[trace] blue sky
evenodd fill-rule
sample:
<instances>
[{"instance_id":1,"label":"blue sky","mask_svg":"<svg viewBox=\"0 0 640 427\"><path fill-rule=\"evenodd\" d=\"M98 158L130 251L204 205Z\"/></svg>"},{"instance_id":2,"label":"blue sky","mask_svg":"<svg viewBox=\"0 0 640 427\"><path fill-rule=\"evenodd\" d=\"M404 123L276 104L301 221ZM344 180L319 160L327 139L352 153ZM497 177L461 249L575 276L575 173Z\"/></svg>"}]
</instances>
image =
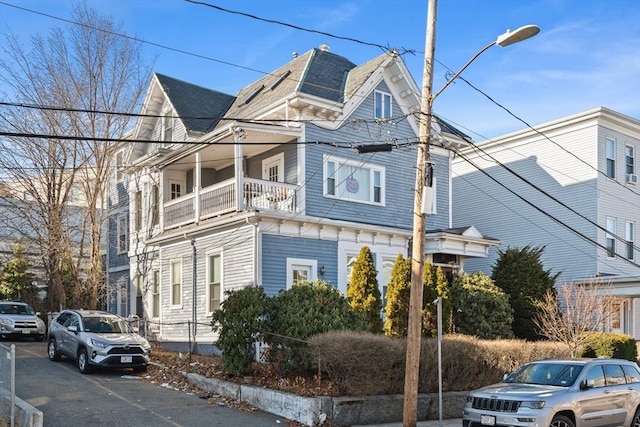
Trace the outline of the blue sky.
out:
<instances>
[{"instance_id":1,"label":"blue sky","mask_svg":"<svg viewBox=\"0 0 640 427\"><path fill-rule=\"evenodd\" d=\"M479 50L506 30L529 24L537 24L542 32L533 38L507 48L493 47L483 54L464 72L463 77L522 120L534 125L603 106L640 119L640 0L440 0L438 6L434 82L434 92L446 82L446 67L456 71ZM295 29L221 11L182 0L86 0L90 6L113 17L127 33L143 40L196 54L190 55L146 44L144 50L157 72L231 94L290 60L293 51L303 53L323 43L329 44L333 52L360 64L380 54L380 48ZM414 52L403 56L418 86L422 86L427 0L203 0L209 4L340 36ZM444 91L435 102L434 111L479 141L524 128L524 124L459 79ZM26 43L34 32L45 34L52 26L61 27L71 24L9 6L10 4L66 19L70 18L71 0L0 0L0 31L10 30L20 35Z\"/></svg>"}]
</instances>

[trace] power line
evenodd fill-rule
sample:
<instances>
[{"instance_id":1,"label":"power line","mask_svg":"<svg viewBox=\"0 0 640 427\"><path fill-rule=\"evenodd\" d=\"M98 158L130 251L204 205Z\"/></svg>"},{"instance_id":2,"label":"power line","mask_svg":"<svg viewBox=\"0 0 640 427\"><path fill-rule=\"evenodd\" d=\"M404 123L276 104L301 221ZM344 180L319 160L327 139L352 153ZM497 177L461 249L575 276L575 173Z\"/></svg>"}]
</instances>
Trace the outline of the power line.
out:
<instances>
[{"instance_id":1,"label":"power line","mask_svg":"<svg viewBox=\"0 0 640 427\"><path fill-rule=\"evenodd\" d=\"M574 228L534 204L508 187L497 179L492 176L482 168L476 164L464 154L458 150L457 154L483 174L513 195L542 214L553 220L553 221L566 228L584 240L601 248L608 252L609 248L590 238ZM636 267L640 267L640 265L626 258L622 257L622 259Z\"/></svg>"}]
</instances>

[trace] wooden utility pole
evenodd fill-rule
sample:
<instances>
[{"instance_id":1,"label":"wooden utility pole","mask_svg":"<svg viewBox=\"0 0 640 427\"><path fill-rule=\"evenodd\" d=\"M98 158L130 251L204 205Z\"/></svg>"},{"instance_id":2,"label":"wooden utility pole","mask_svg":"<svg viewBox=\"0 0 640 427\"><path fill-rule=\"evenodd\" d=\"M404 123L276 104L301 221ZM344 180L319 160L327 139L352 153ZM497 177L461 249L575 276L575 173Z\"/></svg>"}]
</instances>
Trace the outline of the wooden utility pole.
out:
<instances>
[{"instance_id":1,"label":"wooden utility pole","mask_svg":"<svg viewBox=\"0 0 640 427\"><path fill-rule=\"evenodd\" d=\"M435 39L437 0L428 0L427 27L426 37L419 133L419 140L415 188L411 280L410 301L407 338L403 417L403 427L415 427L417 423L417 400L419 376L423 297L423 278L425 239L425 214L423 210L423 189L427 185L429 152L433 98L432 94L433 78L433 65L435 49Z\"/></svg>"}]
</instances>

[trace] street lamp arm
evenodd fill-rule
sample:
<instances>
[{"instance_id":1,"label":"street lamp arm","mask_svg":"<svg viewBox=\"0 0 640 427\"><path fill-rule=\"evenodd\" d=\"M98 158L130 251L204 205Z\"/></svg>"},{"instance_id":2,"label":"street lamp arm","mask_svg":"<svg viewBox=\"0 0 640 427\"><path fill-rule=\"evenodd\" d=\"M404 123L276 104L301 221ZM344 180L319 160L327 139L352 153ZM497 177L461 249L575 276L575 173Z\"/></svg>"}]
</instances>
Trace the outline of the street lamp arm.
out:
<instances>
[{"instance_id":1,"label":"street lamp arm","mask_svg":"<svg viewBox=\"0 0 640 427\"><path fill-rule=\"evenodd\" d=\"M505 47L527 39L534 36L539 33L540 29L537 25L525 25L513 31L508 30L504 33L497 37L497 39L484 47L479 51L457 72L450 78L442 88L431 97L431 102L438 96L479 56L487 50L496 44Z\"/></svg>"},{"instance_id":2,"label":"street lamp arm","mask_svg":"<svg viewBox=\"0 0 640 427\"><path fill-rule=\"evenodd\" d=\"M432 101L444 91L463 71L478 57L487 50L496 44L495 40L484 47L479 51L458 71L452 76L440 90L433 95L431 99Z\"/></svg>"}]
</instances>

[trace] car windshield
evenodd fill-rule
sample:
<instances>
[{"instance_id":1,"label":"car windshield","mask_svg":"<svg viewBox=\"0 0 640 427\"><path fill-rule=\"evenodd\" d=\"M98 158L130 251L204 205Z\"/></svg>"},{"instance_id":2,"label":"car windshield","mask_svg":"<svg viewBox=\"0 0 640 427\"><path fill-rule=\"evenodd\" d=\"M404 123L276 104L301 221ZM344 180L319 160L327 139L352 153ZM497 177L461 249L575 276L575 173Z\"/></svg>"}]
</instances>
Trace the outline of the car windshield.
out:
<instances>
[{"instance_id":1,"label":"car windshield","mask_svg":"<svg viewBox=\"0 0 640 427\"><path fill-rule=\"evenodd\" d=\"M0 306L0 314L23 315L34 315L35 313L31 307L27 305L23 304L18 304L2 303Z\"/></svg>"},{"instance_id":2,"label":"car windshield","mask_svg":"<svg viewBox=\"0 0 640 427\"><path fill-rule=\"evenodd\" d=\"M577 377L583 368L583 364L576 364L553 362L535 363L525 365L507 377L503 382L507 383L532 384L541 385L548 385L564 387L569 387L574 384Z\"/></svg>"},{"instance_id":3,"label":"car windshield","mask_svg":"<svg viewBox=\"0 0 640 427\"><path fill-rule=\"evenodd\" d=\"M122 319L115 317L97 316L95 317L85 317L83 320L84 330L85 332L104 333L128 333L129 331L128 325Z\"/></svg>"}]
</instances>

